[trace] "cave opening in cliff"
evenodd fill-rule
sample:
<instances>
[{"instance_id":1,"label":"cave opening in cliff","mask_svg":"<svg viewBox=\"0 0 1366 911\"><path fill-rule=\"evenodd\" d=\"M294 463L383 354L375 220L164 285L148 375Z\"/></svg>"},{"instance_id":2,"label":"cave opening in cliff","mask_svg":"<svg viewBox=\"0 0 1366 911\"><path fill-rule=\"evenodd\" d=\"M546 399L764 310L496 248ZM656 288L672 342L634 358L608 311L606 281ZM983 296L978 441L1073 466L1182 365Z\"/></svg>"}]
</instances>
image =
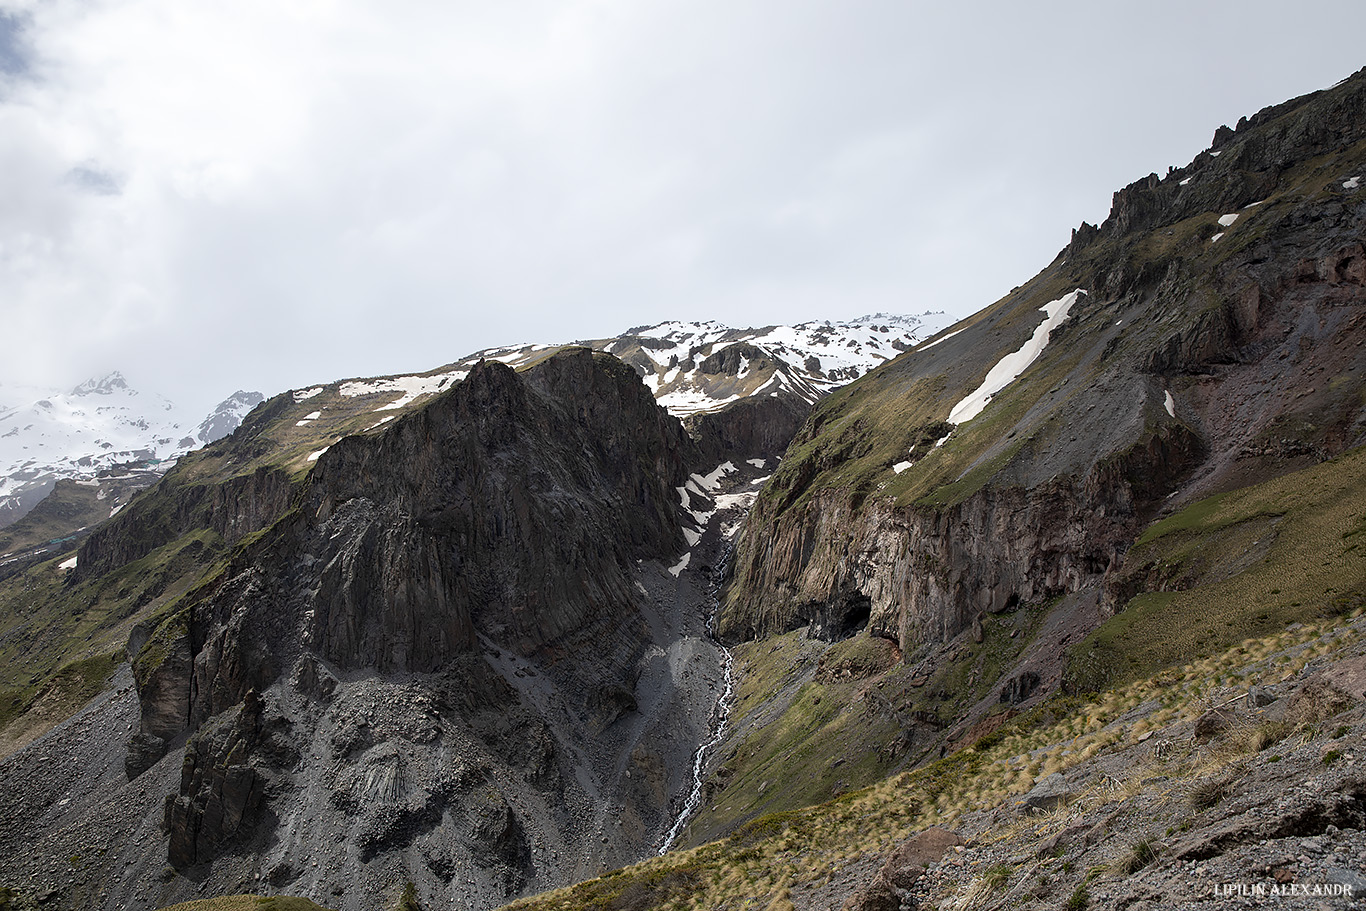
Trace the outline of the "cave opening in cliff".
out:
<instances>
[{"instance_id":1,"label":"cave opening in cliff","mask_svg":"<svg viewBox=\"0 0 1366 911\"><path fill-rule=\"evenodd\" d=\"M847 597L844 602L844 612L836 635L837 639L848 638L866 627L870 619L871 613L871 599L864 595L856 593Z\"/></svg>"}]
</instances>

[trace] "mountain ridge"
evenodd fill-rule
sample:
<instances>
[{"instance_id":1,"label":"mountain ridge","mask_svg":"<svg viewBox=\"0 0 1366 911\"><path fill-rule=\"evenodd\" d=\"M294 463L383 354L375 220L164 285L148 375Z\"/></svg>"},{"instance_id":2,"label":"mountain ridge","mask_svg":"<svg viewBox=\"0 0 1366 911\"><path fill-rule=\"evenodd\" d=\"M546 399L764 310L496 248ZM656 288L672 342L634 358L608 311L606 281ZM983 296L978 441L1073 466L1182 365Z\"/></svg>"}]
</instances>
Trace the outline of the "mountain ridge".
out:
<instances>
[{"instance_id":1,"label":"mountain ridge","mask_svg":"<svg viewBox=\"0 0 1366 911\"><path fill-rule=\"evenodd\" d=\"M0 640L11 676L88 648L92 662L48 679L48 696L113 671L117 684L69 726L1 761L27 779L48 760L63 760L35 797L7 796L0 876L49 889L49 901L115 907L183 902L197 890L294 892L355 911L406 890L425 902L493 906L524 893L587 879L517 907L895 907L939 883L958 906L1162 906L1162 884L1247 872L1241 851L1261 842L1308 853L1366 819L1357 756L1362 736L1363 454L1366 450L1366 217L1363 71L1337 87L1257 114L1181 170L1122 189L1100 228L1083 225L1053 262L998 302L889 356L897 325L839 342L873 360L846 384L836 360L794 364L779 333L740 339L708 324L661 324L603 345L501 347L426 373L339 381L278 394L252 411L233 435L191 455L82 544L72 572L51 559L0 585L0 616L49 610ZM1333 865L1270 860L1260 876L1332 875ZM1310 774L1334 795L1298 791L1282 804L1275 783ZM676 830L678 851L620 870ZM1228 758L1256 789L1213 777ZM123 634L128 663L106 653Z\"/></svg>"},{"instance_id":2,"label":"mountain ridge","mask_svg":"<svg viewBox=\"0 0 1366 911\"><path fill-rule=\"evenodd\" d=\"M67 392L11 389L0 415L0 529L19 520L46 496L57 480L98 481L104 476L121 476L136 471L148 482L164 472L165 466L192 449L230 434L249 410L265 398L259 393L238 390L204 416L190 416L159 395L144 395L132 386L119 370L85 380ZM118 497L109 507L122 505Z\"/></svg>"}]
</instances>

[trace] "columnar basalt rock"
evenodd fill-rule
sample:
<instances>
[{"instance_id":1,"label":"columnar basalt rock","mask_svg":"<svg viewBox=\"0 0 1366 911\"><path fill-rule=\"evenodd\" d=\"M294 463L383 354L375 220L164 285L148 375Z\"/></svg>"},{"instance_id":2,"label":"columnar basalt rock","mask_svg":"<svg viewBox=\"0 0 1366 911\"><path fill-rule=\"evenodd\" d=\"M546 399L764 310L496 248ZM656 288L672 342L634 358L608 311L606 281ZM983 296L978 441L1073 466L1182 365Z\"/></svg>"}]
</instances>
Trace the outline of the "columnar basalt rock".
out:
<instances>
[{"instance_id":1,"label":"columnar basalt rock","mask_svg":"<svg viewBox=\"0 0 1366 911\"><path fill-rule=\"evenodd\" d=\"M449 658L474 651L478 633L524 656L587 631L612 629L634 613L629 567L636 557L669 555L681 539L671 488L682 485L695 452L678 422L664 414L630 370L608 357L580 349L558 354L522 377L499 363L482 364L456 389L373 436L344 438L321 458L298 508L233 560L217 581L195 595L180 633L163 630L168 646L143 655L144 734L166 741L236 704L248 690L268 687L302 653L312 653L340 667L423 673L438 671ZM187 686L184 655L193 655L193 685ZM606 669L604 685L612 686L621 669Z\"/></svg>"}]
</instances>

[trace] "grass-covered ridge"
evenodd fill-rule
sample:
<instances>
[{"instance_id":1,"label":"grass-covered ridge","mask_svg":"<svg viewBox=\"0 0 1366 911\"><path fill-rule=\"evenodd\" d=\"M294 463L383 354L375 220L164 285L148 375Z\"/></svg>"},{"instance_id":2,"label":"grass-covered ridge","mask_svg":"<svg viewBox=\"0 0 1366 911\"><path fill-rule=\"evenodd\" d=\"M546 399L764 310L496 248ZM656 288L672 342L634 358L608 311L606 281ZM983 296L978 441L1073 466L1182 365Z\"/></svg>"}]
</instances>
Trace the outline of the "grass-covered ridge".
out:
<instances>
[{"instance_id":1,"label":"grass-covered ridge","mask_svg":"<svg viewBox=\"0 0 1366 911\"><path fill-rule=\"evenodd\" d=\"M1197 659L1226 648L1250 634L1267 634L1293 623L1335 615L1359 606L1366 597L1366 447L1352 450L1339 458L1259 484L1201 500L1151 526L1126 556L1126 577L1134 585L1153 590L1136 592L1111 619L1070 650L1067 684L1078 692L1115 685L1177 662Z\"/></svg>"}]
</instances>

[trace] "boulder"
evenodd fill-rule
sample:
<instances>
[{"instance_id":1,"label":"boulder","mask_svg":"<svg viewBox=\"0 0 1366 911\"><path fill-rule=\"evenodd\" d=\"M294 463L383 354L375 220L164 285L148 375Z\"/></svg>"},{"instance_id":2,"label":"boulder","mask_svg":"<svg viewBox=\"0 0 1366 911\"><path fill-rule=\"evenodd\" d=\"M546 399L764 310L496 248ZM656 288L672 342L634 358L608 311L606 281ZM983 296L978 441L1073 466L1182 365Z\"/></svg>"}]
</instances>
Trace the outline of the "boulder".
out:
<instances>
[{"instance_id":1,"label":"boulder","mask_svg":"<svg viewBox=\"0 0 1366 911\"><path fill-rule=\"evenodd\" d=\"M1208 710L1195 720L1193 733L1197 741L1206 742L1223 734L1233 723L1236 718L1236 713L1225 707L1219 707Z\"/></svg>"},{"instance_id":2,"label":"boulder","mask_svg":"<svg viewBox=\"0 0 1366 911\"><path fill-rule=\"evenodd\" d=\"M941 827L932 827L912 836L890 852L880 874L898 889L908 889L928 866L939 861L952 847L964 844L964 840L955 832Z\"/></svg>"},{"instance_id":3,"label":"boulder","mask_svg":"<svg viewBox=\"0 0 1366 911\"><path fill-rule=\"evenodd\" d=\"M901 904L901 893L911 888L927 866L939 862L950 848L965 843L957 833L940 827L932 827L916 834L889 852L881 870L875 877L848 897L843 906L844 911L899 911Z\"/></svg>"},{"instance_id":4,"label":"boulder","mask_svg":"<svg viewBox=\"0 0 1366 911\"><path fill-rule=\"evenodd\" d=\"M1333 688L1352 697L1357 701L1366 700L1366 656L1357 656L1337 661L1322 673L1322 677Z\"/></svg>"},{"instance_id":5,"label":"boulder","mask_svg":"<svg viewBox=\"0 0 1366 911\"><path fill-rule=\"evenodd\" d=\"M1017 806L1022 812L1049 812L1072 801L1075 794L1062 773L1053 773L1037 783L1034 788L1018 801Z\"/></svg>"},{"instance_id":6,"label":"boulder","mask_svg":"<svg viewBox=\"0 0 1366 911\"><path fill-rule=\"evenodd\" d=\"M1246 700L1246 704L1249 709L1253 709L1262 708L1271 704L1277 697L1273 694L1266 687L1259 685L1254 685L1249 688Z\"/></svg>"}]
</instances>

